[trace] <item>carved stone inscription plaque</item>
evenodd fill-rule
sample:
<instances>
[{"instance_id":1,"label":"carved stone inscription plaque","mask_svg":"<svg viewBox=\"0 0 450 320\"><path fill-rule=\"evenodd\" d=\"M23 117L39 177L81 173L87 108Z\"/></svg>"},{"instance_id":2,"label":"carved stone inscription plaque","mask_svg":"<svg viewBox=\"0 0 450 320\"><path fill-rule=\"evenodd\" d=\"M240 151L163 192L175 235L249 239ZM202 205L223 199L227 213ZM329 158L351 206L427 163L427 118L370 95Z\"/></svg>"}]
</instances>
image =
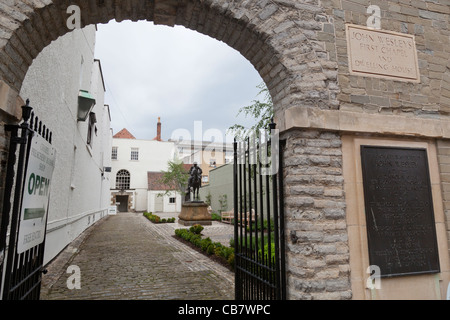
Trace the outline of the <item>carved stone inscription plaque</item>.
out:
<instances>
[{"instance_id":1,"label":"carved stone inscription plaque","mask_svg":"<svg viewBox=\"0 0 450 320\"><path fill-rule=\"evenodd\" d=\"M379 266L382 276L390 276L440 272L430 180L426 149L399 148L371 146L361 146L361 153L366 221L367 229L370 264Z\"/></svg>"},{"instance_id":2,"label":"carved stone inscription plaque","mask_svg":"<svg viewBox=\"0 0 450 320\"><path fill-rule=\"evenodd\" d=\"M348 48L349 70L351 74L383 78L402 81L416 82L420 82L420 77L417 54L414 35L405 34L382 30L375 30L360 26L354 25L346 25L347 40Z\"/></svg>"}]
</instances>

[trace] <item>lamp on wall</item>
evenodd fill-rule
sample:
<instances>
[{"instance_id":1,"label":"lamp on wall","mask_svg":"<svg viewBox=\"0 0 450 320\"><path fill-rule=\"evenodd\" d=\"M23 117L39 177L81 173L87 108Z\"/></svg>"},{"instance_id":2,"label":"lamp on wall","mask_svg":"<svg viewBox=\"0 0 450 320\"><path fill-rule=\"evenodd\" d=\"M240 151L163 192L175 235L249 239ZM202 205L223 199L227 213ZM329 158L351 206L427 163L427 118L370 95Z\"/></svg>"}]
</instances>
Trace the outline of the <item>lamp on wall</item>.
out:
<instances>
[{"instance_id":1,"label":"lamp on wall","mask_svg":"<svg viewBox=\"0 0 450 320\"><path fill-rule=\"evenodd\" d=\"M77 120L80 121L86 121L91 109L92 109L96 102L94 98L89 92L84 90L80 90L79 92L78 101L78 105Z\"/></svg>"}]
</instances>

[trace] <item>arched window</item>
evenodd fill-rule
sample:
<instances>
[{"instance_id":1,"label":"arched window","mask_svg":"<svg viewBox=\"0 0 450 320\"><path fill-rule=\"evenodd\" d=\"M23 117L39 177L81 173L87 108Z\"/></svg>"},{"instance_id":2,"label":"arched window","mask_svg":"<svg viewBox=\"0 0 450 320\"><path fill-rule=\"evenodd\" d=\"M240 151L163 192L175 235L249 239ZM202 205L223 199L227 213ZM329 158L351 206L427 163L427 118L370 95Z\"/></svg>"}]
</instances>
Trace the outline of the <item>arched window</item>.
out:
<instances>
[{"instance_id":1,"label":"arched window","mask_svg":"<svg viewBox=\"0 0 450 320\"><path fill-rule=\"evenodd\" d=\"M122 169L123 170L119 170L116 175L116 189L125 190L130 189L130 175L129 171Z\"/></svg>"}]
</instances>

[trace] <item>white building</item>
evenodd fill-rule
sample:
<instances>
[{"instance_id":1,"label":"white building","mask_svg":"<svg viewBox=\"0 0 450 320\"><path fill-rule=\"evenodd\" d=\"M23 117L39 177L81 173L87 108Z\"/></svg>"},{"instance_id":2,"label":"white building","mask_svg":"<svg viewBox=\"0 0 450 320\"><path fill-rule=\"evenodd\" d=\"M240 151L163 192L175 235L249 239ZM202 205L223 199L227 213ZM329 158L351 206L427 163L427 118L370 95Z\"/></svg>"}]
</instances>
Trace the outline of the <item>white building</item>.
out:
<instances>
[{"instance_id":1,"label":"white building","mask_svg":"<svg viewBox=\"0 0 450 320\"><path fill-rule=\"evenodd\" d=\"M202 186L208 184L210 180L209 177L209 171L215 168L231 162L233 161L233 146L231 143L213 142L207 141L186 140L182 141L174 141L176 145L180 158L183 163L190 164L196 162L202 170Z\"/></svg>"},{"instance_id":2,"label":"white building","mask_svg":"<svg viewBox=\"0 0 450 320\"><path fill-rule=\"evenodd\" d=\"M123 129L113 136L111 159L112 159L111 184L111 205L117 205L119 211L147 211L151 212L168 211L181 211L181 197L175 195L171 196L158 197L157 195L165 191L167 189L156 190L152 190L148 187L156 184L156 175L149 175L149 171L159 173L168 169L168 161L173 161L179 157L174 142L161 141L161 122L158 118L157 131L157 136L152 140L136 139L127 129ZM160 206L165 203L168 205Z\"/></svg>"},{"instance_id":3,"label":"white building","mask_svg":"<svg viewBox=\"0 0 450 320\"><path fill-rule=\"evenodd\" d=\"M96 27L92 25L80 30L75 30L56 40L44 49L33 62L26 75L20 94L25 99L29 99L34 111L53 133L52 144L56 150L56 159L51 188L44 264L49 261L87 228L107 214L109 205L109 174L104 172L104 167L110 167L111 142L110 119L109 108L104 103L105 90L100 62L94 59L94 54ZM79 101L80 90L84 90L96 101L92 109L87 109L86 120L79 120L79 108L84 103ZM87 102L94 101L87 98Z\"/></svg>"},{"instance_id":4,"label":"white building","mask_svg":"<svg viewBox=\"0 0 450 320\"><path fill-rule=\"evenodd\" d=\"M162 184L160 180L163 174L160 172L147 172L148 182L148 212L181 212L182 197L180 193L172 190L175 188ZM167 194L166 191L170 191Z\"/></svg>"}]
</instances>

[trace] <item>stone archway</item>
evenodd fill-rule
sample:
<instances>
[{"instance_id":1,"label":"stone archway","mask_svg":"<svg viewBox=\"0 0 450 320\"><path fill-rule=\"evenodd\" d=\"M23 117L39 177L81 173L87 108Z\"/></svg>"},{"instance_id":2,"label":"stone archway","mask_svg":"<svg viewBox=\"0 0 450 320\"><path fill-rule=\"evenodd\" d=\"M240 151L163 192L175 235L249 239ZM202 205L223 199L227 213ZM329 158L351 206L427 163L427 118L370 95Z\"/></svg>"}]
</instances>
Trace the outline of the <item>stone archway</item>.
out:
<instances>
[{"instance_id":1,"label":"stone archway","mask_svg":"<svg viewBox=\"0 0 450 320\"><path fill-rule=\"evenodd\" d=\"M0 78L16 92L20 92L21 84L29 66L42 49L52 41L70 31L67 26L68 13L67 9L70 4L80 6L81 27L91 24L106 23L114 18L118 21L129 20L135 21L146 20L170 26L181 25L226 43L241 53L255 67L270 90L279 119L283 120L279 112L295 104L319 107L323 109L336 109L338 105L336 98L337 89L337 63L330 61L324 41L329 33L321 31L329 19L324 9L317 5L295 3L291 1L269 1L191 0L151 1L131 0L127 1L111 0L70 1L56 0L43 2L39 1L16 1L10 0L3 3L0 9Z\"/></svg>"},{"instance_id":2,"label":"stone archway","mask_svg":"<svg viewBox=\"0 0 450 320\"><path fill-rule=\"evenodd\" d=\"M415 291L425 294L427 287L438 298L442 296L450 278L449 248L450 194L449 190L450 136L448 121L450 104L449 49L449 9L447 0L402 2L374 0L369 2L380 9L381 28L389 33L408 34L415 37L418 57L417 81L400 81L382 76L376 77L353 74L349 67L349 52L346 28L349 24L364 26L373 13L360 1L332 0L96 0L3 0L0 4L0 124L19 119L22 102L18 94L27 71L34 58L52 41L70 31L66 24L68 5L78 5L81 10L81 26L117 20L146 20L169 26L181 25L221 41L240 52L256 69L268 87L274 103L276 121L286 142L283 167L285 189L288 299L371 299L391 294L397 298L408 297ZM436 274L388 280L384 291L372 292L366 288L368 253L361 186L358 176L360 142L367 144L400 145L410 146L417 142L425 143L434 162L433 175L434 201L442 271ZM5 162L7 139L0 125L0 161ZM398 288L404 288L406 292L396 294ZM2 170L0 180L5 180Z\"/></svg>"},{"instance_id":3,"label":"stone archway","mask_svg":"<svg viewBox=\"0 0 450 320\"><path fill-rule=\"evenodd\" d=\"M81 19L81 27L92 24L105 23L115 18L118 22L125 20L146 20L169 26L181 25L223 42L240 52L256 69L268 87L274 103L276 121L280 129L285 128L285 111L295 106L308 107L326 110L338 110L339 103L337 99L338 90L337 75L338 66L335 48L326 43L334 38L331 11L317 1L251 0L244 1L224 0L88 0L49 0L45 1L31 0L5 0L0 6L0 83L7 93L3 109L18 120L20 116L21 99L18 94L27 71L33 60L46 46L59 37L71 31L67 26L67 20L70 15L66 12L69 5L76 5L80 7ZM346 276L339 291L349 291L349 282ZM288 284L295 290L303 291L294 280L288 279ZM339 140L334 135L324 139ZM288 138L295 144L297 137ZM293 160L285 159L288 164ZM292 154L287 152L288 158Z\"/></svg>"}]
</instances>

